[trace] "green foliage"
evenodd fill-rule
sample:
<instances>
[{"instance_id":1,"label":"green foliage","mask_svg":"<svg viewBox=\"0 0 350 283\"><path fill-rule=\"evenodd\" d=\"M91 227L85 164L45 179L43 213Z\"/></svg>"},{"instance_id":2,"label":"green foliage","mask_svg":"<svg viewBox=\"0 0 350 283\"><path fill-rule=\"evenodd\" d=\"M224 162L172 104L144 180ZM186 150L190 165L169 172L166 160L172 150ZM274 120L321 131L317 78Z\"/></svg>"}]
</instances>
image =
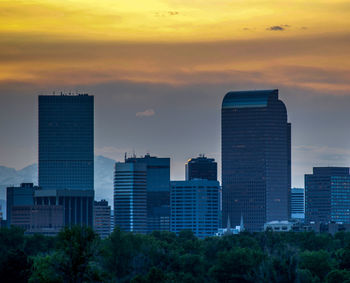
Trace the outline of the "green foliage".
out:
<instances>
[{"instance_id":1,"label":"green foliage","mask_svg":"<svg viewBox=\"0 0 350 283\"><path fill-rule=\"evenodd\" d=\"M321 281L323 281L327 274L331 271L334 264L332 259L330 257L329 253L323 250L318 250L320 251L305 251L300 254L300 266L301 268L309 270L313 276L317 276Z\"/></svg>"},{"instance_id":2,"label":"green foliage","mask_svg":"<svg viewBox=\"0 0 350 283\"><path fill-rule=\"evenodd\" d=\"M94 282L103 278L103 273L100 269L99 265L97 261L99 254L100 246L99 248L100 239L91 228L86 227L75 226L71 228L65 228L57 237L57 242L56 249L53 253L46 255L38 255L34 258L33 271L29 282Z\"/></svg>"},{"instance_id":3,"label":"green foliage","mask_svg":"<svg viewBox=\"0 0 350 283\"><path fill-rule=\"evenodd\" d=\"M327 275L326 280L326 282L329 283L333 283L346 282L346 281L350 282L350 272L345 270L333 270Z\"/></svg>"},{"instance_id":4,"label":"green foliage","mask_svg":"<svg viewBox=\"0 0 350 283\"><path fill-rule=\"evenodd\" d=\"M304 233L276 233L272 232L256 233L245 232L238 235L197 239L191 231L183 231L177 236L173 233L156 231L149 235L145 235L123 232L117 227L107 239L101 240L90 228L77 226L65 229L56 237L47 237L40 235L24 235L23 230L13 227L0 229L0 274L1 282L49 282L53 283L64 282L132 282L136 283L161 282L186 282L190 283L209 282L293 282L297 283L310 282L317 283L350 282L350 233L340 232L333 236L328 234Z\"/></svg>"}]
</instances>

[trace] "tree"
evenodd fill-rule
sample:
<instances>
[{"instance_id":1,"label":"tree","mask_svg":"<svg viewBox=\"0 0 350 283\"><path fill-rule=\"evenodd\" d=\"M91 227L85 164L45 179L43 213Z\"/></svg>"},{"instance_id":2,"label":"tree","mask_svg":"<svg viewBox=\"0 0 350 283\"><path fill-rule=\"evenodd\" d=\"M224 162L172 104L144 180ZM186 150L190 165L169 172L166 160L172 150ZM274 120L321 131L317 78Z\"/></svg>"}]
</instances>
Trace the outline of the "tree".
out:
<instances>
[{"instance_id":1,"label":"tree","mask_svg":"<svg viewBox=\"0 0 350 283\"><path fill-rule=\"evenodd\" d=\"M31 282L69 282L73 283L88 282L93 282L97 280L101 280L102 272L100 269L97 259L99 252L99 236L89 227L75 226L71 228L64 228L57 237L57 244L56 251L48 255L39 255L34 258L33 273L31 277Z\"/></svg>"},{"instance_id":2,"label":"tree","mask_svg":"<svg viewBox=\"0 0 350 283\"><path fill-rule=\"evenodd\" d=\"M216 281L221 282L251 282L252 274L254 270L260 265L264 258L264 256L261 252L247 248L235 248L229 251L220 252L218 255L218 260L216 264L210 269L209 273Z\"/></svg>"},{"instance_id":3,"label":"tree","mask_svg":"<svg viewBox=\"0 0 350 283\"><path fill-rule=\"evenodd\" d=\"M323 250L319 250L321 251L306 251L301 253L300 256L300 268L304 269L308 269L313 275L318 277L322 282L330 270L331 271L334 264L333 263L332 259L330 257L329 253Z\"/></svg>"}]
</instances>

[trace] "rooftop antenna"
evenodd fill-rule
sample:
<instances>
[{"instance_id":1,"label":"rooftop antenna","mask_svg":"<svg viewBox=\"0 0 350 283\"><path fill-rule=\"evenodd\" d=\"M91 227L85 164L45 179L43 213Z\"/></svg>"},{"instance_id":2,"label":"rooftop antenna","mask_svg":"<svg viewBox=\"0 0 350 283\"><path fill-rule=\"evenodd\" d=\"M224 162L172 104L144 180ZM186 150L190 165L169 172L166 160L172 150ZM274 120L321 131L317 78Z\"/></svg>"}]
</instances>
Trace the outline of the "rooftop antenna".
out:
<instances>
[{"instance_id":1,"label":"rooftop antenna","mask_svg":"<svg viewBox=\"0 0 350 283\"><path fill-rule=\"evenodd\" d=\"M124 161L126 161L127 157L127 152L125 152Z\"/></svg>"}]
</instances>

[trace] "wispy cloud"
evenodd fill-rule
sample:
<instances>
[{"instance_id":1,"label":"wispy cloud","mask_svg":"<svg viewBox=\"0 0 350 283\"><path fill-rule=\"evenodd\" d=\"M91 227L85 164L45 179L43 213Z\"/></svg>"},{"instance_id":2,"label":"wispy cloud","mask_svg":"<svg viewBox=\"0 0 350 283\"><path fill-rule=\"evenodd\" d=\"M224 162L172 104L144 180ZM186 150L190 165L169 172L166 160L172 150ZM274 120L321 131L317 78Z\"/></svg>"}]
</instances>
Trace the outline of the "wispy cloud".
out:
<instances>
[{"instance_id":1,"label":"wispy cloud","mask_svg":"<svg viewBox=\"0 0 350 283\"><path fill-rule=\"evenodd\" d=\"M150 117L155 115L155 111L152 109L146 109L146 110L142 112L138 112L136 113L136 117Z\"/></svg>"}]
</instances>

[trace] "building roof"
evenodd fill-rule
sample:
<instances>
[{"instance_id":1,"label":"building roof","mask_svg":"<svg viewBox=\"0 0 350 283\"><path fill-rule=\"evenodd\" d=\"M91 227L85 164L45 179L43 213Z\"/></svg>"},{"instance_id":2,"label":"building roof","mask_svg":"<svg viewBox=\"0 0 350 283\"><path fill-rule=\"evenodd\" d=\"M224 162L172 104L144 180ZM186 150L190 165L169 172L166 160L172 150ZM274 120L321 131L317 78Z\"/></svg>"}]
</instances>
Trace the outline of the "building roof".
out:
<instances>
[{"instance_id":1,"label":"building roof","mask_svg":"<svg viewBox=\"0 0 350 283\"><path fill-rule=\"evenodd\" d=\"M225 96L223 100L222 107L223 109L228 108L245 108L262 107L266 107L269 99L278 100L278 89L274 89L272 90L262 90L240 91L234 91L228 92Z\"/></svg>"}]
</instances>

